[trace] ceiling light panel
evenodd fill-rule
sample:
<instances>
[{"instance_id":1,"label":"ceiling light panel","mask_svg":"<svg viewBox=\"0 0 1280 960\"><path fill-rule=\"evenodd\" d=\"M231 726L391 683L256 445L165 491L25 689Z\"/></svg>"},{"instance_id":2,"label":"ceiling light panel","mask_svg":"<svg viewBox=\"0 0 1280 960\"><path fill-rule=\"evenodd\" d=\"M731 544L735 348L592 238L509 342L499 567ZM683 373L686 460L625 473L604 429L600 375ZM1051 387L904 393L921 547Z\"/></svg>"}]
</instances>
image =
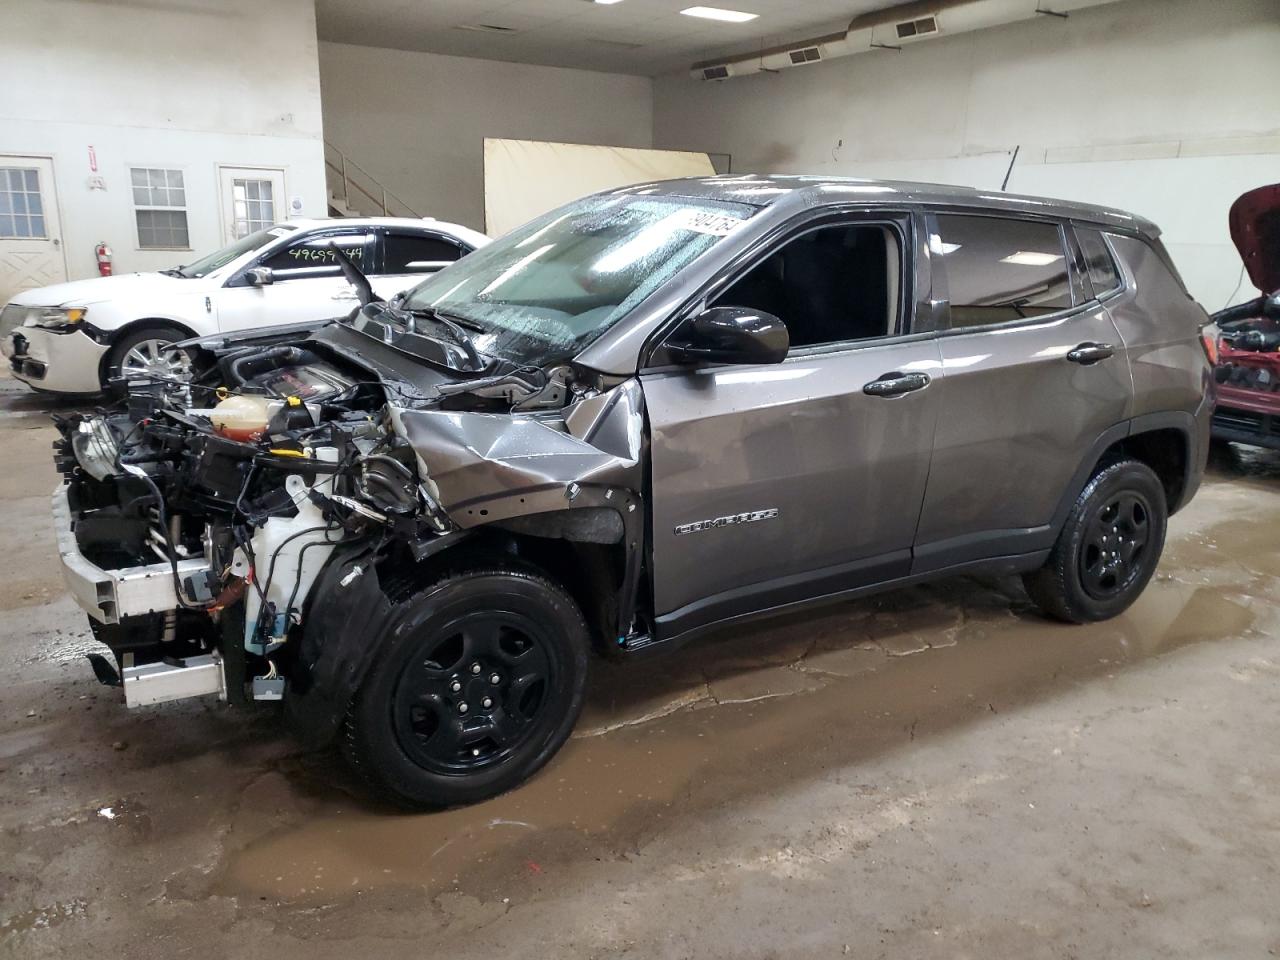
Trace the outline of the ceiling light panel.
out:
<instances>
[{"instance_id":1,"label":"ceiling light panel","mask_svg":"<svg viewBox=\"0 0 1280 960\"><path fill-rule=\"evenodd\" d=\"M1031 251L1018 251L1002 259L998 262L1017 265L1034 266L1046 266L1064 258L1060 256L1045 252Z\"/></svg>"},{"instance_id":2,"label":"ceiling light panel","mask_svg":"<svg viewBox=\"0 0 1280 960\"><path fill-rule=\"evenodd\" d=\"M742 23L757 19L757 14L706 6L693 6L680 11L681 14L688 16L731 23Z\"/></svg>"}]
</instances>

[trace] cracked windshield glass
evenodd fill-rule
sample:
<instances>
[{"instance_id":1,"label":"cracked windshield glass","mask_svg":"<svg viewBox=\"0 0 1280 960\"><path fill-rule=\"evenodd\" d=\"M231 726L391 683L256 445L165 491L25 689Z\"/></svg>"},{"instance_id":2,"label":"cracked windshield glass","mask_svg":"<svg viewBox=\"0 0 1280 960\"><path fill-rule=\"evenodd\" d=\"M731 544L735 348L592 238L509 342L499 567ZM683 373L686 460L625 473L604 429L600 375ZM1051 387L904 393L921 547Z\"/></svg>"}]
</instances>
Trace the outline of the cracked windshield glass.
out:
<instances>
[{"instance_id":1,"label":"cracked windshield glass","mask_svg":"<svg viewBox=\"0 0 1280 960\"><path fill-rule=\"evenodd\" d=\"M476 252L410 291L403 305L408 309L433 311L480 330L473 339L478 350L518 362L539 364L577 354L675 273L688 265L756 211L751 205L676 197L615 196L588 198L553 211Z\"/></svg>"}]
</instances>

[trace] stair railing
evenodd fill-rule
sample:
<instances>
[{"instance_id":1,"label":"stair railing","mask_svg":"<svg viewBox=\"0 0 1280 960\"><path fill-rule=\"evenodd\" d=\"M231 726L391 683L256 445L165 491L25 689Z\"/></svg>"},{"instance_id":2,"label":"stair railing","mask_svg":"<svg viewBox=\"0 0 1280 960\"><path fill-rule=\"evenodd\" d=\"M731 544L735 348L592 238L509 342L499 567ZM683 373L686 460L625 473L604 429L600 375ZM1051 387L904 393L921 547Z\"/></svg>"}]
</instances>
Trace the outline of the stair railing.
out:
<instances>
[{"instance_id":1,"label":"stair railing","mask_svg":"<svg viewBox=\"0 0 1280 960\"><path fill-rule=\"evenodd\" d=\"M413 208L330 142L325 140L325 168L342 187L340 195L330 186L330 193L342 201L349 211L356 211L352 195L353 189L377 206L377 215L392 216L422 217Z\"/></svg>"}]
</instances>

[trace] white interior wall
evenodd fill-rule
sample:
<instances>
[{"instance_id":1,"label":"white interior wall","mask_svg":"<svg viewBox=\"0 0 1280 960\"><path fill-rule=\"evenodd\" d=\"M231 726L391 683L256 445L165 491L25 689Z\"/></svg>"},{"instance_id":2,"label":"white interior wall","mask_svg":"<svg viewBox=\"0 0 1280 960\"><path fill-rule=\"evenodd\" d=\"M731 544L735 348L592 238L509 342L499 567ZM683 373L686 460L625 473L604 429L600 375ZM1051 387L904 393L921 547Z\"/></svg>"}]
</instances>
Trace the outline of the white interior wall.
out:
<instances>
[{"instance_id":1,"label":"white interior wall","mask_svg":"<svg viewBox=\"0 0 1280 960\"><path fill-rule=\"evenodd\" d=\"M420 213L484 230L483 142L486 137L637 147L652 146L652 83L646 78L323 42L320 46L320 71L326 136L330 143Z\"/></svg>"},{"instance_id":2,"label":"white interior wall","mask_svg":"<svg viewBox=\"0 0 1280 960\"><path fill-rule=\"evenodd\" d=\"M193 253L137 250L129 166L179 167L184 171L190 240L194 253L205 253L222 244L216 164L284 168L286 193L302 198L304 215L324 216L323 148L313 0L121 0L5 0L0 33L0 152L52 156L69 278L96 275L93 245L104 240L114 249L116 272L167 267L195 258ZM90 190L89 146L93 146L106 190Z\"/></svg>"},{"instance_id":3,"label":"white interior wall","mask_svg":"<svg viewBox=\"0 0 1280 960\"><path fill-rule=\"evenodd\" d=\"M1072 13L1068 20L1047 17L994 29L907 45L901 52L873 51L818 64L715 83L692 80L686 73L655 81L655 147L731 152L734 172L814 173L951 182L998 190L1015 145L1022 145L1009 190L1108 204L1146 215L1162 226L1168 246L1193 293L1212 311L1225 304L1240 276L1240 262L1227 233L1226 212L1232 199L1250 187L1280 179L1280 18L1280 5L1273 0L1128 0ZM1246 281L1236 300L1252 295Z\"/></svg>"}]
</instances>

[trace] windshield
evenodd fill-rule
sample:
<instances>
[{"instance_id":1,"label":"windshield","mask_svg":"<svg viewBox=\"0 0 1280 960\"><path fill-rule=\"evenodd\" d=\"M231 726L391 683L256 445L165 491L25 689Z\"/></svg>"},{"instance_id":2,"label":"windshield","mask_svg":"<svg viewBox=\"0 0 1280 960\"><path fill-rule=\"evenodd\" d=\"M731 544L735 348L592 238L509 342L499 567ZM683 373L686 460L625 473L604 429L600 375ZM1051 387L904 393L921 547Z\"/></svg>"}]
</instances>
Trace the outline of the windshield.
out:
<instances>
[{"instance_id":1,"label":"windshield","mask_svg":"<svg viewBox=\"0 0 1280 960\"><path fill-rule=\"evenodd\" d=\"M474 345L482 352L521 363L542 364L574 356L667 280L717 243L726 233L756 212L751 205L677 197L628 195L587 197L545 215L457 262L411 290L402 304L406 309L436 311L475 329Z\"/></svg>"},{"instance_id":2,"label":"windshield","mask_svg":"<svg viewBox=\"0 0 1280 960\"><path fill-rule=\"evenodd\" d=\"M288 225L278 225L246 236L190 264L182 266L173 271L177 275L188 278L198 278L203 277L247 253L261 248L279 237L285 236L294 231L295 227Z\"/></svg>"}]
</instances>

